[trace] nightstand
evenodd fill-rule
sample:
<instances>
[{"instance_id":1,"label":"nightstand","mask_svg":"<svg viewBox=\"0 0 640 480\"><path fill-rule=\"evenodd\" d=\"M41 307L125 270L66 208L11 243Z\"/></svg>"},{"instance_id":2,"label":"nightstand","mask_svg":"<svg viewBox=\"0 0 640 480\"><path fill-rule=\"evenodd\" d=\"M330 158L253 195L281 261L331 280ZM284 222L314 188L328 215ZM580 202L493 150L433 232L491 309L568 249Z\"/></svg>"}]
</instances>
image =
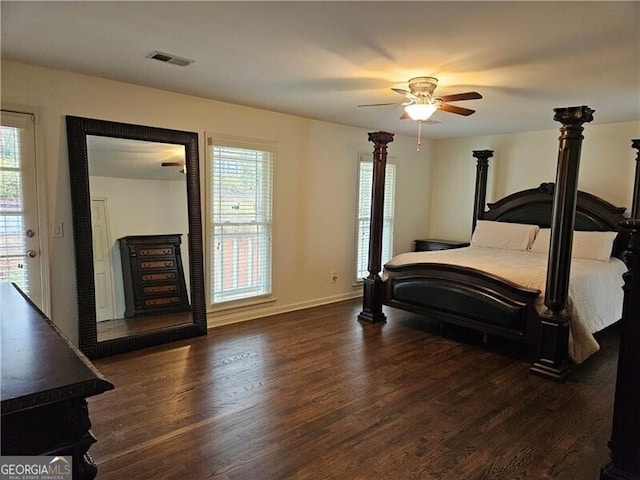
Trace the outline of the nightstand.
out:
<instances>
[{"instance_id":1,"label":"nightstand","mask_svg":"<svg viewBox=\"0 0 640 480\"><path fill-rule=\"evenodd\" d=\"M451 249L467 247L471 244L468 242L454 241L450 240L430 239L421 239L417 240L414 240L414 251L430 251Z\"/></svg>"}]
</instances>

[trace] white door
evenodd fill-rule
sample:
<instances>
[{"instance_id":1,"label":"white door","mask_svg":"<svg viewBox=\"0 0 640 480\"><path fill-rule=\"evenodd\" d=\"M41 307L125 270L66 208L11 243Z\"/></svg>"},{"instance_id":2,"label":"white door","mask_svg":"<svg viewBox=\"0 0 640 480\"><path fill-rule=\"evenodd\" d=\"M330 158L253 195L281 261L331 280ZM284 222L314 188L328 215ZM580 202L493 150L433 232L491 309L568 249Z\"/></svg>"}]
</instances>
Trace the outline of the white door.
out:
<instances>
[{"instance_id":1,"label":"white door","mask_svg":"<svg viewBox=\"0 0 640 480\"><path fill-rule=\"evenodd\" d=\"M0 136L0 281L16 283L34 303L46 312L48 305L44 305L44 283L46 279L43 258L46 232L39 229L42 223L39 219L35 143L34 115L9 112L2 110Z\"/></svg>"},{"instance_id":2,"label":"white door","mask_svg":"<svg viewBox=\"0 0 640 480\"><path fill-rule=\"evenodd\" d=\"M110 320L114 318L114 297L113 292L114 288L112 270L110 235L109 230L107 210L107 198L92 197L91 202L91 212L94 262L94 272L96 303L96 309L97 321Z\"/></svg>"}]
</instances>

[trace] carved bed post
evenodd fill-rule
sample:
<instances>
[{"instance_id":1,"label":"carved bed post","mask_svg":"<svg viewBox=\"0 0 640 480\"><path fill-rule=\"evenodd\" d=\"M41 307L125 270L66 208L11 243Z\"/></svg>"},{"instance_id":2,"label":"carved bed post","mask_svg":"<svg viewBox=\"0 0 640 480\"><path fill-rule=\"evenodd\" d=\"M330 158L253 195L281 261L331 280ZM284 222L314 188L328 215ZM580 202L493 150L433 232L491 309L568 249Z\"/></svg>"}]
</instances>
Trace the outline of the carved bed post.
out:
<instances>
[{"instance_id":1,"label":"carved bed post","mask_svg":"<svg viewBox=\"0 0 640 480\"><path fill-rule=\"evenodd\" d=\"M373 184L371 202L370 229L368 265L369 276L363 280L363 309L357 318L371 323L385 321L386 317L382 311L383 291L382 279L379 274L382 268L381 261L384 206L385 173L387 157L387 144L393 141L394 134L383 132L371 132L367 138L374 143L373 162Z\"/></svg>"},{"instance_id":2,"label":"carved bed post","mask_svg":"<svg viewBox=\"0 0 640 480\"><path fill-rule=\"evenodd\" d=\"M639 218L640 214L640 139L632 139L632 147L638 150L636 157L636 163L635 178L633 196L631 214L631 218L635 219Z\"/></svg>"},{"instance_id":3,"label":"carved bed post","mask_svg":"<svg viewBox=\"0 0 640 480\"><path fill-rule=\"evenodd\" d=\"M611 439L609 444L611 460L601 468L600 480L640 480L640 381L640 355L638 348L640 339L640 220L630 220L619 223L620 228L630 232L629 246L625 258L628 270L624 275L624 294L623 313L621 322L620 343Z\"/></svg>"},{"instance_id":4,"label":"carved bed post","mask_svg":"<svg viewBox=\"0 0 640 480\"><path fill-rule=\"evenodd\" d=\"M477 220L483 220L486 202L487 177L488 171L489 158L493 156L494 150L473 150L473 157L477 158L476 173L476 177L473 218L472 223L472 234L475 229Z\"/></svg>"},{"instance_id":5,"label":"carved bed post","mask_svg":"<svg viewBox=\"0 0 640 480\"><path fill-rule=\"evenodd\" d=\"M583 129L582 124L593 119L593 110L586 106L554 109L554 119L564 124L560 130L558 160L554 198L545 297L546 312L541 317L540 358L529 370L533 373L556 380L564 380L570 372L570 367L568 355L569 319L566 313L571 259L571 255L577 198L577 186Z\"/></svg>"}]
</instances>

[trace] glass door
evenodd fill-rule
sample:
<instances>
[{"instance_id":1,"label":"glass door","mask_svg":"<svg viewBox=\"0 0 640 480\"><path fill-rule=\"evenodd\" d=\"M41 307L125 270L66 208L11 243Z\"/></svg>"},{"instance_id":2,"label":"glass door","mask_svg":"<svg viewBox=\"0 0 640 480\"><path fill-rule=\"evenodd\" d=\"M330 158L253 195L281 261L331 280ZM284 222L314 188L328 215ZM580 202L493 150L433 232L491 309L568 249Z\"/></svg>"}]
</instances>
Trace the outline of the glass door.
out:
<instances>
[{"instance_id":1,"label":"glass door","mask_svg":"<svg viewBox=\"0 0 640 480\"><path fill-rule=\"evenodd\" d=\"M18 285L36 305L42 308L42 260L41 235L45 233L39 231L34 119L33 115L2 111L2 124L0 132L0 282L12 282Z\"/></svg>"}]
</instances>

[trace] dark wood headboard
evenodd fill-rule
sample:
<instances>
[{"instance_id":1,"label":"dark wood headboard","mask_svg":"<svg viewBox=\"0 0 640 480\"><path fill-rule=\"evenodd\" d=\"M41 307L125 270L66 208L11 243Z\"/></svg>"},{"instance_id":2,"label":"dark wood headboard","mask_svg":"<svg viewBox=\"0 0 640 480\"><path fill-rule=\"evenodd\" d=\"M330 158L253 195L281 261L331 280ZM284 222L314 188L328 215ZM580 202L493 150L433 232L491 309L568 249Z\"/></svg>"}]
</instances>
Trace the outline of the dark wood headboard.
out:
<instances>
[{"instance_id":1,"label":"dark wood headboard","mask_svg":"<svg viewBox=\"0 0 640 480\"><path fill-rule=\"evenodd\" d=\"M543 183L537 188L520 191L507 196L493 203L487 204L488 210L481 212L481 219L516 223L533 224L538 225L542 228L549 228L552 222L553 200L555 183ZM578 191L577 198L575 224L575 231L615 231L620 232L614 245L613 254L618 257L628 244L628 234L619 230L618 224L628 218L624 216L625 207L617 207L599 197L582 191Z\"/></svg>"}]
</instances>

